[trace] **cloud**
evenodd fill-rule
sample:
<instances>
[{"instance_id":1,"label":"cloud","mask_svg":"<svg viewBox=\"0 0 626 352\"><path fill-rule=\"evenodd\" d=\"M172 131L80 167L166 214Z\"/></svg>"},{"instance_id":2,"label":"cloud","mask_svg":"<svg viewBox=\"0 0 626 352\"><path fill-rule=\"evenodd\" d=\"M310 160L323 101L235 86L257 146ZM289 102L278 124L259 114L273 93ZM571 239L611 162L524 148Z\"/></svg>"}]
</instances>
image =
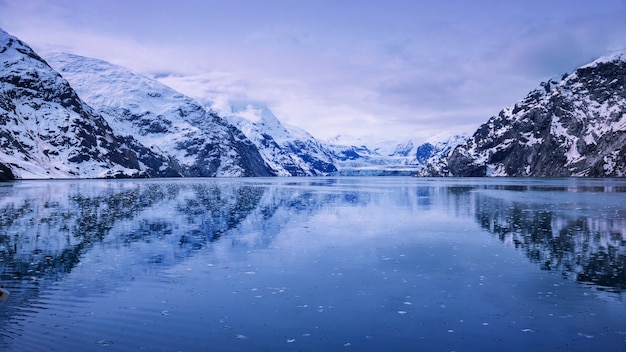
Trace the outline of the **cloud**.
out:
<instances>
[{"instance_id":1,"label":"cloud","mask_svg":"<svg viewBox=\"0 0 626 352\"><path fill-rule=\"evenodd\" d=\"M114 1L42 0L0 1L0 26L40 50L65 51L106 60L154 77L180 91L216 108L227 109L229 100L262 101L284 122L304 128L317 137L328 138L336 134L371 135L379 134L384 138L428 138L434 135L469 133L501 109L522 98L542 81L572 70L613 49L626 48L626 6L623 1L609 0L593 7L587 1L533 0L522 2L481 1L417 2L400 1L351 3L323 0L308 2L236 0L232 2L183 0L175 2Z\"/></svg>"},{"instance_id":2,"label":"cloud","mask_svg":"<svg viewBox=\"0 0 626 352\"><path fill-rule=\"evenodd\" d=\"M205 106L210 107L220 112L225 113L230 111L230 102L237 100L250 100L253 98L248 95L248 90L249 84L232 74L223 72L210 71L205 73L196 75L177 75L173 74L161 77L155 76L154 78L167 85L193 98Z\"/></svg>"},{"instance_id":3,"label":"cloud","mask_svg":"<svg viewBox=\"0 0 626 352\"><path fill-rule=\"evenodd\" d=\"M602 55L613 50L626 47L626 16L622 13L603 13L601 19L582 15L571 18L565 18L545 23L534 24L524 28L523 32L509 42L503 42L488 54L501 57L496 62L500 70L516 71L522 74L541 75L554 75L568 71L589 62Z\"/></svg>"}]
</instances>

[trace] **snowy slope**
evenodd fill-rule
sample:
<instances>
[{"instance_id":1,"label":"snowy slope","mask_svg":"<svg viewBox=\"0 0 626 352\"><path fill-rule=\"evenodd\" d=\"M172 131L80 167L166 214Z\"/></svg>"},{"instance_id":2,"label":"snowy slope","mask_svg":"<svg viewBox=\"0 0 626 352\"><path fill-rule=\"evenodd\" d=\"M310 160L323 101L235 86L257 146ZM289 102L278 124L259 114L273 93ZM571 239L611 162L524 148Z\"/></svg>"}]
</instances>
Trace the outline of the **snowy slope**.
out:
<instances>
[{"instance_id":1,"label":"snowy slope","mask_svg":"<svg viewBox=\"0 0 626 352\"><path fill-rule=\"evenodd\" d=\"M347 141L340 137L324 142L318 140L307 132L299 128L282 124L274 114L265 106L259 103L252 102L230 101L231 110L230 114L226 114L228 121L239 128L247 137L255 143L268 164L282 176L345 175L413 175L428 162L448 152L466 139L462 136L455 136L445 141L433 142L422 142L411 140L402 142L394 141L376 141L365 139L351 139Z\"/></svg>"},{"instance_id":2,"label":"snowy slope","mask_svg":"<svg viewBox=\"0 0 626 352\"><path fill-rule=\"evenodd\" d=\"M297 127L282 124L269 108L257 102L230 101L231 111L226 115L229 122L236 126L256 145L268 164L281 176L348 175L346 176L365 175L413 175L428 162L441 157L466 139L462 136L454 136L445 141L420 143L416 139L403 142L393 141L376 141L365 139L352 139L345 141L339 136L329 141L320 141L305 131Z\"/></svg>"},{"instance_id":3,"label":"snowy slope","mask_svg":"<svg viewBox=\"0 0 626 352\"><path fill-rule=\"evenodd\" d=\"M209 111L192 99L154 80L134 73L127 69L99 60L64 53L47 55L46 60L70 82L81 98L103 115L116 132L126 136L133 136L144 145L156 152L167 156L182 175L203 177L222 176L270 176L275 173L264 163L257 149L242 133L216 114Z\"/></svg>"},{"instance_id":4,"label":"snowy slope","mask_svg":"<svg viewBox=\"0 0 626 352\"><path fill-rule=\"evenodd\" d=\"M259 103L243 102L231 102L231 112L227 117L228 121L242 131L257 147L267 163L281 176L313 176L328 175L337 171L332 160L323 147L316 139L305 131L293 126L285 127L267 107Z\"/></svg>"},{"instance_id":5,"label":"snowy slope","mask_svg":"<svg viewBox=\"0 0 626 352\"><path fill-rule=\"evenodd\" d=\"M587 177L626 177L626 53L616 53L597 60L557 80L551 80L528 94L526 98L503 110L480 127L466 143L453 151L450 156L430 165L421 175L468 176L544 176L563 177L570 176Z\"/></svg>"},{"instance_id":6,"label":"snowy slope","mask_svg":"<svg viewBox=\"0 0 626 352\"><path fill-rule=\"evenodd\" d=\"M103 118L80 100L69 84L26 44L0 29L0 163L4 176L0 178L65 178L88 177L173 176L177 175L168 165L166 160L144 148L131 137L119 138Z\"/></svg>"}]
</instances>

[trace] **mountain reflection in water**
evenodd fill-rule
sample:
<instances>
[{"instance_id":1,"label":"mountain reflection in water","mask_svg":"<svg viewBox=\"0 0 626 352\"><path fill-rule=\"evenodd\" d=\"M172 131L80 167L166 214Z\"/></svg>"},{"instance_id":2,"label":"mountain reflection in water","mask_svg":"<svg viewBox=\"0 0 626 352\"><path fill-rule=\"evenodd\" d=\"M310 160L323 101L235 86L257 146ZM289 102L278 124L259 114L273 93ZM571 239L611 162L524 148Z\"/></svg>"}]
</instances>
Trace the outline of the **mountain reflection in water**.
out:
<instances>
[{"instance_id":1,"label":"mountain reflection in water","mask_svg":"<svg viewBox=\"0 0 626 352\"><path fill-rule=\"evenodd\" d=\"M372 199L360 189L340 190L336 192L314 192L310 187L326 187L335 183L333 179L306 180L295 182L285 182L279 187L266 185L262 182L216 181L195 180L190 182L146 181L82 181L24 182L4 185L0 190L0 280L4 282L18 280L54 280L70 272L80 261L81 255L98 243L105 242L108 247L127 247L136 242L162 242L161 253L154 253L150 260L153 264L172 265L226 234L256 210L255 215L268 219L280 208L312 213L329 203L366 204ZM527 186L513 184L499 185L473 183L467 184L436 184L418 187L395 200L402 203L416 202L420 207L429 207L434 202L455 214L474 216L480 225L504 242L522 250L531 261L540 265L541 269L562 271L565 277L616 291L626 289L626 203L624 199L626 186L578 185L561 186L556 180L554 184Z\"/></svg>"},{"instance_id":2,"label":"mountain reflection in water","mask_svg":"<svg viewBox=\"0 0 626 352\"><path fill-rule=\"evenodd\" d=\"M483 228L496 235L505 243L510 244L523 251L529 260L540 265L541 269L562 272L564 277L592 285L597 285L599 289L615 292L622 292L626 287L626 208L624 187L606 187L585 185L578 187L553 187L495 187L477 193L475 201L475 217Z\"/></svg>"},{"instance_id":3,"label":"mountain reflection in water","mask_svg":"<svg viewBox=\"0 0 626 352\"><path fill-rule=\"evenodd\" d=\"M387 202L399 208L409 208L416 214L433 210L472 221L504 243L519 250L542 270L559 271L565 279L577 281L620 297L626 286L626 183L619 180L590 180L458 179L454 180L395 178L382 179L356 178L297 178L293 179L229 179L26 181L2 184L0 188L0 282L12 293L10 303L0 307L0 324L6 327L0 338L19 335L24 314L36 308L41 297L61 280L68 281L75 297L101 296L137 278L175 266L202 251L203 255L211 255L213 242L227 240L233 246L254 249L271 248L282 228L296 217L310 219L330 208L354 208L365 216Z\"/></svg>"},{"instance_id":4,"label":"mountain reflection in water","mask_svg":"<svg viewBox=\"0 0 626 352\"><path fill-rule=\"evenodd\" d=\"M209 243L218 239L245 218L258 206L265 189L261 187L236 184L218 186L209 182L187 183L165 182L125 182L83 181L73 182L60 181L56 182L24 182L2 188L2 203L0 207L0 243L2 272L0 278L4 282L12 280L55 280L69 273L80 263L82 255L98 245L116 249L120 249L143 243L161 243L161 246L152 246L151 250L157 250L151 257L152 264L173 265Z\"/></svg>"}]
</instances>

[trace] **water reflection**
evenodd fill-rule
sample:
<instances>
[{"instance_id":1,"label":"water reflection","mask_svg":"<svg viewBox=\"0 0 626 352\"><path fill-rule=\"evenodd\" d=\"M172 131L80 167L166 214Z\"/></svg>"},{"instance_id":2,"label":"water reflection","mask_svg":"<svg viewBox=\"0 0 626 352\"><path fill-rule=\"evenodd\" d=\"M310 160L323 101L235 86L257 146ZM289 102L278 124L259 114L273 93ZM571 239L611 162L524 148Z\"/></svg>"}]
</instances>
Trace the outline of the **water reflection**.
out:
<instances>
[{"instance_id":1,"label":"water reflection","mask_svg":"<svg viewBox=\"0 0 626 352\"><path fill-rule=\"evenodd\" d=\"M143 275L157 266L166 267L177 263L234 227L255 208L264 192L264 188L239 184L221 188L211 183L130 182L83 181L77 182L60 181L56 182L20 182L0 188L0 282L12 292L10 304L4 307L0 319L19 318L38 302L38 297L55 282L73 273L72 280L76 281L75 295L90 295L109 291L138 275ZM82 270L82 264L87 264L89 270ZM0 321L2 326L11 326L5 321Z\"/></svg>"},{"instance_id":2,"label":"water reflection","mask_svg":"<svg viewBox=\"0 0 626 352\"><path fill-rule=\"evenodd\" d=\"M25 182L6 185L0 188L0 278L1 282L20 281L55 280L71 272L80 263L82 255L104 243L109 248L124 248L136 243L152 243L149 262L170 265L223 236L252 214L260 216L257 221L268 220L281 208L294 212L314 213L325 206L364 207L375 200L376 192L386 192L399 206L422 210L437 207L456 216L473 216L483 228L524 252L531 261L539 264L542 269L562 271L565 277L618 290L626 289L626 205L621 204L625 185L566 184L497 184L424 182L399 186L362 184L334 179L314 179L309 181L294 181L275 183L228 181L135 181Z\"/></svg>"},{"instance_id":3,"label":"water reflection","mask_svg":"<svg viewBox=\"0 0 626 352\"><path fill-rule=\"evenodd\" d=\"M14 290L29 289L29 294L13 296L32 299L40 289L76 270L87 259L93 268L95 258L102 258L101 267L126 267L126 270L111 270L111 274L125 276L114 278L110 277L97 285L84 285L100 291L108 290L125 278L132 278L133 270L146 271L145 263L165 267L174 265L236 227L253 213L263 219L270 219L279 208L311 212L325 204L338 202L352 204L367 202L354 192L315 193L308 187L327 186L329 181L324 180L307 183L307 187L302 188L302 183L285 183L278 188L269 187L261 182L245 182L225 180L214 181L200 180L179 182L163 181L93 181L20 182L6 185L0 189L0 282ZM92 252L106 252L114 255L85 256ZM88 272L81 280L95 280ZM12 306L24 306L23 302L17 302Z\"/></svg>"},{"instance_id":4,"label":"water reflection","mask_svg":"<svg viewBox=\"0 0 626 352\"><path fill-rule=\"evenodd\" d=\"M544 270L559 271L567 278L595 286L599 289L615 292L622 292L626 287L626 206L623 202L625 188L620 186L583 185L579 187L552 185L545 187L514 186L510 187L491 187L475 193L475 217L483 228L496 235L502 241L523 251L530 260Z\"/></svg>"},{"instance_id":5,"label":"water reflection","mask_svg":"<svg viewBox=\"0 0 626 352\"><path fill-rule=\"evenodd\" d=\"M0 187L0 282L13 293L9 304L0 305L0 350L14 337L22 334L24 317L36 311L59 283L75 297L93 297L113 291L138 278L149 276L175 266L197 255L218 256L225 247L244 247L249 250L272 249L287 228L301 238L297 245L305 247L325 238L323 232L309 233L308 227L299 227L293 223L313 224L349 214L350 218L341 218L347 228L363 228L360 224L397 213L408 214L422 220L397 225L401 230L390 228L384 233L374 233L376 248L367 251L386 253L388 244L395 252L399 242L413 248L412 237L406 240L390 239L408 229L417 233L430 222L438 222L436 217L425 219L428 214L443 215L473 224L494 235L505 244L523 252L539 269L562 272L564 278L584 283L620 295L626 287L626 206L623 202L625 183L613 180L418 180L407 178L297 178L293 179L130 180L56 181L27 181L4 184ZM348 235L354 237L369 235L357 232ZM440 267L434 260L430 264Z\"/></svg>"},{"instance_id":6,"label":"water reflection","mask_svg":"<svg viewBox=\"0 0 626 352\"><path fill-rule=\"evenodd\" d=\"M201 248L233 228L253 210L257 208L265 188L242 184L216 185L208 182L198 183L172 183L164 182L148 183L112 183L100 181L82 181L77 184L66 182L53 182L49 184L25 183L3 188L0 209L0 220L1 280L53 280L68 274L80 263L82 255L104 243L109 248L115 247L122 248L139 242L148 243L163 242L169 246L152 248L169 253L176 252L173 257L185 257L191 251Z\"/></svg>"}]
</instances>

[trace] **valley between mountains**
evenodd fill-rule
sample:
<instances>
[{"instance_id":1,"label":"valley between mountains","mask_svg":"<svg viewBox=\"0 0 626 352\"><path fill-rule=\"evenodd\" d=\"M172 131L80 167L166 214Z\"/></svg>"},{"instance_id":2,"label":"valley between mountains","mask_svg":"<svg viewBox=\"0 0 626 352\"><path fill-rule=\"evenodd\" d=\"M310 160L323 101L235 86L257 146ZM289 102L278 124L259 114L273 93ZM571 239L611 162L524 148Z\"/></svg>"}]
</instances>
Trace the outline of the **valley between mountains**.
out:
<instances>
[{"instance_id":1,"label":"valley between mountains","mask_svg":"<svg viewBox=\"0 0 626 352\"><path fill-rule=\"evenodd\" d=\"M453 136L443 141L417 141L364 142L354 146L337 140L321 141L299 127L283 125L267 106L253 102L232 102L230 113L218 112L153 79L101 60L63 53L41 56L19 39L0 29L0 179L111 178L156 177L238 177L360 175L365 176L398 175L473 177L479 176L562 177L623 177L626 173L626 54L616 53L599 59L557 79L542 83L524 98L489 118L470 136Z\"/></svg>"}]
</instances>

